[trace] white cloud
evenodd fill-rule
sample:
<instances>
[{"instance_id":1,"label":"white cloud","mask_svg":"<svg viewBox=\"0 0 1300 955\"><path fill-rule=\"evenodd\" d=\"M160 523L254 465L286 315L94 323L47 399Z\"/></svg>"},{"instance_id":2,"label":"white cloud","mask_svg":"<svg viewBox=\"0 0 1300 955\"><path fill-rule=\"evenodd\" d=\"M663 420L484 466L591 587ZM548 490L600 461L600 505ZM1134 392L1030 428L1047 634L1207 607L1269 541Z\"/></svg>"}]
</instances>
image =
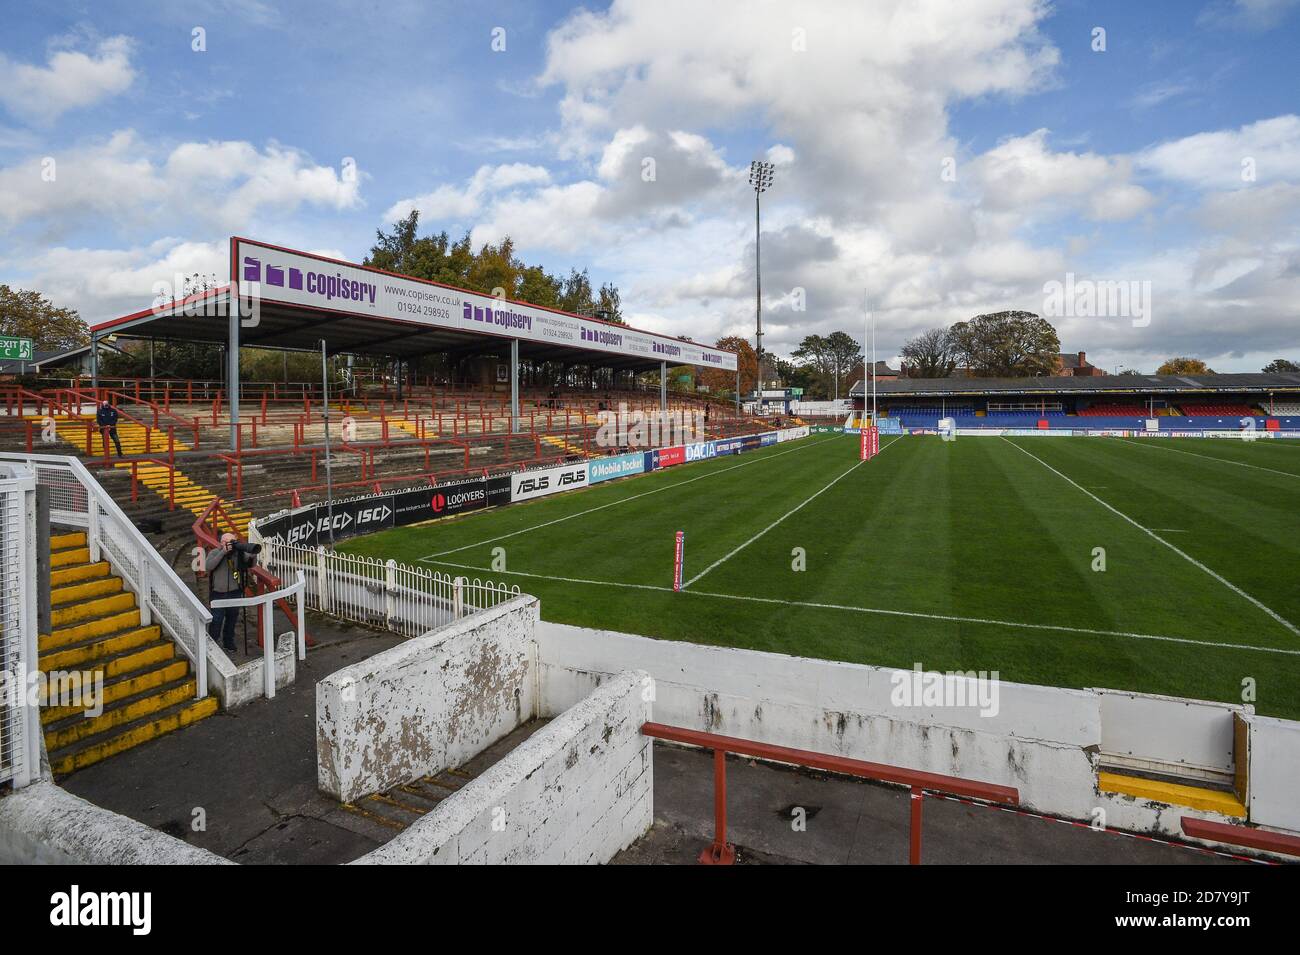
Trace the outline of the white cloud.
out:
<instances>
[{"instance_id":1,"label":"white cloud","mask_svg":"<svg viewBox=\"0 0 1300 955\"><path fill-rule=\"evenodd\" d=\"M1142 152L1137 158L1138 165L1148 171L1166 178L1203 188L1234 189L1252 185L1243 175L1244 163L1249 159L1258 183L1300 179L1300 116L1289 114L1256 122L1236 129L1200 133L1158 145Z\"/></svg>"},{"instance_id":2,"label":"white cloud","mask_svg":"<svg viewBox=\"0 0 1300 955\"><path fill-rule=\"evenodd\" d=\"M359 184L363 174L347 176L340 170L316 164L299 151L273 142L261 150L246 142L228 141L188 142L162 155L130 130L122 130L103 141L65 151L54 151L54 179L48 180L43 158L34 158L0 170L0 225L29 228L57 238L103 216L116 230L174 222L174 210L183 209L186 222L198 232L228 232L245 227L260 212L287 213L305 205L343 210L360 205Z\"/></svg>"},{"instance_id":3,"label":"white cloud","mask_svg":"<svg viewBox=\"0 0 1300 955\"><path fill-rule=\"evenodd\" d=\"M52 51L45 66L16 62L0 54L0 103L12 114L30 122L49 123L68 110L89 106L122 92L132 84L135 73L130 61L131 43L127 37L116 36L99 41L93 53L65 49Z\"/></svg>"}]
</instances>

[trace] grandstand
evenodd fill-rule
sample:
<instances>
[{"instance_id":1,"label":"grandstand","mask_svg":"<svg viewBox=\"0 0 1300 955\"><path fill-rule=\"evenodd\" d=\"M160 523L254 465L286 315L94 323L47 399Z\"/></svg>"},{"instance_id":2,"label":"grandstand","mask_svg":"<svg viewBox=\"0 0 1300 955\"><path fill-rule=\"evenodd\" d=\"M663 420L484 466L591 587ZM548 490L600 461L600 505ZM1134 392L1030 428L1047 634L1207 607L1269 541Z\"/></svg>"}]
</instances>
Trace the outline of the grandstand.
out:
<instances>
[{"instance_id":1,"label":"grandstand","mask_svg":"<svg viewBox=\"0 0 1300 955\"><path fill-rule=\"evenodd\" d=\"M941 379L905 379L878 382L877 400L908 429L934 429L940 416L953 416L959 428L1113 429L1146 430L1148 419L1155 419L1159 431L1240 430L1243 418L1253 418L1257 430L1300 430L1300 373L1270 373L1180 376L1065 376L1010 379L955 378ZM866 406L861 381L851 388L851 398L858 409Z\"/></svg>"}]
</instances>

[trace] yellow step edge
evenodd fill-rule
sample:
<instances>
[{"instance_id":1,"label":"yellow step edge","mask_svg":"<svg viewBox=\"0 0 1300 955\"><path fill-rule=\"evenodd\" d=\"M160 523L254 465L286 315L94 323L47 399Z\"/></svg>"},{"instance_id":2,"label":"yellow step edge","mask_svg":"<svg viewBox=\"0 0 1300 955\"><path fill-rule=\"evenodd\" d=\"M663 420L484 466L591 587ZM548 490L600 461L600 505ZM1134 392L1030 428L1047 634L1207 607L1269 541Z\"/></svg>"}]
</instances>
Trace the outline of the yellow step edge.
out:
<instances>
[{"instance_id":1,"label":"yellow step edge","mask_svg":"<svg viewBox=\"0 0 1300 955\"><path fill-rule=\"evenodd\" d=\"M210 716L218 710L219 702L216 697L208 696L164 717L149 722L76 753L61 757L56 753L51 754L51 768L55 774L61 776L93 764L121 752Z\"/></svg>"},{"instance_id":2,"label":"yellow step edge","mask_svg":"<svg viewBox=\"0 0 1300 955\"><path fill-rule=\"evenodd\" d=\"M57 534L50 537L50 546L51 550L83 548L87 546L86 532L74 532Z\"/></svg>"},{"instance_id":3,"label":"yellow step edge","mask_svg":"<svg viewBox=\"0 0 1300 955\"><path fill-rule=\"evenodd\" d=\"M50 558L51 568L54 569L87 563L90 559L89 547L70 549L51 553Z\"/></svg>"},{"instance_id":4,"label":"yellow step edge","mask_svg":"<svg viewBox=\"0 0 1300 955\"><path fill-rule=\"evenodd\" d=\"M105 577L111 572L107 561L100 561L95 563L85 563L51 571L51 587L56 588L83 581Z\"/></svg>"},{"instance_id":5,"label":"yellow step edge","mask_svg":"<svg viewBox=\"0 0 1300 955\"><path fill-rule=\"evenodd\" d=\"M55 607L65 604L88 599L92 597L112 595L121 592L123 584L119 577L105 576L96 579L68 584L52 586L50 596L51 605Z\"/></svg>"},{"instance_id":6,"label":"yellow step edge","mask_svg":"<svg viewBox=\"0 0 1300 955\"><path fill-rule=\"evenodd\" d=\"M71 745L103 731L135 721L195 697L195 681L191 679L181 684L134 701L129 704L106 710L98 716L86 718L54 731L46 730L45 735L47 750L54 751Z\"/></svg>"},{"instance_id":7,"label":"yellow step edge","mask_svg":"<svg viewBox=\"0 0 1300 955\"><path fill-rule=\"evenodd\" d=\"M188 660L174 659L170 663L138 675L106 684L103 689L102 702L106 705L183 678L189 673ZM50 706L46 700L42 700L40 717L43 724L48 724L83 712L83 707L74 705ZM163 661L159 660L145 666L151 666ZM105 674L104 681L111 679Z\"/></svg>"},{"instance_id":8,"label":"yellow step edge","mask_svg":"<svg viewBox=\"0 0 1300 955\"><path fill-rule=\"evenodd\" d=\"M1131 796L1163 803L1219 813L1226 816L1245 819L1247 815L1246 807L1233 793L1176 783L1160 781L1101 771L1098 777L1098 788L1103 792Z\"/></svg>"},{"instance_id":9,"label":"yellow step edge","mask_svg":"<svg viewBox=\"0 0 1300 955\"><path fill-rule=\"evenodd\" d=\"M140 629L140 614L137 607L123 612L93 620L83 622L66 628L56 629L51 634L40 637L39 646L43 664L45 653L97 638L107 638L117 634L121 631Z\"/></svg>"},{"instance_id":10,"label":"yellow step edge","mask_svg":"<svg viewBox=\"0 0 1300 955\"><path fill-rule=\"evenodd\" d=\"M128 591L123 591L107 596L94 597L81 603L62 606L52 610L50 619L51 627L56 630L63 630L75 623L95 618L127 611L135 607L136 603L134 594Z\"/></svg>"},{"instance_id":11,"label":"yellow step edge","mask_svg":"<svg viewBox=\"0 0 1300 955\"><path fill-rule=\"evenodd\" d=\"M146 646L139 651L125 654L106 663L100 662L89 667L90 672L95 673L102 672L106 681L131 673L168 660L177 660L175 643L169 642ZM155 640L160 639L159 627L142 628L153 632ZM179 662L188 664L182 658Z\"/></svg>"}]
</instances>

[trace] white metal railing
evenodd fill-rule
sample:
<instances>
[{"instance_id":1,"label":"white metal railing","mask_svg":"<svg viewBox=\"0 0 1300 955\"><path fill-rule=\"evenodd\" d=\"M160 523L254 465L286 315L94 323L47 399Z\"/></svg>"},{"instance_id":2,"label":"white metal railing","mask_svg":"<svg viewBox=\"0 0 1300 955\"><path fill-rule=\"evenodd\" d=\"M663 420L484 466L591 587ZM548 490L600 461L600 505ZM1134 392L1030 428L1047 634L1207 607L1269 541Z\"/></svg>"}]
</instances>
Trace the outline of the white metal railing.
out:
<instances>
[{"instance_id":1,"label":"white metal railing","mask_svg":"<svg viewBox=\"0 0 1300 955\"><path fill-rule=\"evenodd\" d=\"M281 543L273 540L265 542L261 565L282 580L294 579L295 573L303 573L306 586L306 603L311 608L350 621L382 627L407 636L418 636L481 610L489 609L520 595L519 588L476 578L472 579L379 559Z\"/></svg>"},{"instance_id":2,"label":"white metal railing","mask_svg":"<svg viewBox=\"0 0 1300 955\"><path fill-rule=\"evenodd\" d=\"M274 591L246 597L217 599L210 602L211 608L239 608L258 605L262 605L261 622L261 637L263 648L263 665L264 693L268 700L275 697L275 640L273 632L274 603L292 596L296 597L296 651L298 660L306 660L304 600L304 574L298 571L296 582Z\"/></svg>"},{"instance_id":3,"label":"white metal railing","mask_svg":"<svg viewBox=\"0 0 1300 955\"><path fill-rule=\"evenodd\" d=\"M206 697L208 689L207 643L210 612L77 458L57 455L0 453L0 461L24 463L34 471L37 483L50 489L50 521L56 524L86 529L91 561L107 559L128 590L136 594L143 626L158 624L163 632L174 641L196 669L197 698Z\"/></svg>"},{"instance_id":4,"label":"white metal railing","mask_svg":"<svg viewBox=\"0 0 1300 955\"><path fill-rule=\"evenodd\" d=\"M35 477L29 467L0 464L0 783L10 783L16 788L24 787L40 775L39 718L30 689L32 677L38 670L36 575Z\"/></svg>"}]
</instances>

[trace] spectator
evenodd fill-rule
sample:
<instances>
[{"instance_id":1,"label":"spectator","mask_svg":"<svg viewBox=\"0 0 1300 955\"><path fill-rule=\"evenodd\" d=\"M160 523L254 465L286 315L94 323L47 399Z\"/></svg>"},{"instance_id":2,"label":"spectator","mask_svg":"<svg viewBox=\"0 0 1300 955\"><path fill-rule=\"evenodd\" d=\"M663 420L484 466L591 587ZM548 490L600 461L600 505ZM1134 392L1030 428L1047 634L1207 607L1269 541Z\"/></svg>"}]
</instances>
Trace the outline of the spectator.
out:
<instances>
[{"instance_id":1,"label":"spectator","mask_svg":"<svg viewBox=\"0 0 1300 955\"><path fill-rule=\"evenodd\" d=\"M210 586L210 601L241 597L243 594L233 546L237 539L235 534L227 532L220 539L221 546L208 554L205 561L205 569L208 573ZM222 648L228 653L235 652L234 631L240 608L235 607L211 608L212 616L209 632L210 639L220 640Z\"/></svg>"},{"instance_id":2,"label":"spectator","mask_svg":"<svg viewBox=\"0 0 1300 955\"><path fill-rule=\"evenodd\" d=\"M106 397L97 410L96 421L104 441L104 453L108 455L108 441L111 436L118 457L123 456L121 444L116 430L119 414Z\"/></svg>"}]
</instances>

